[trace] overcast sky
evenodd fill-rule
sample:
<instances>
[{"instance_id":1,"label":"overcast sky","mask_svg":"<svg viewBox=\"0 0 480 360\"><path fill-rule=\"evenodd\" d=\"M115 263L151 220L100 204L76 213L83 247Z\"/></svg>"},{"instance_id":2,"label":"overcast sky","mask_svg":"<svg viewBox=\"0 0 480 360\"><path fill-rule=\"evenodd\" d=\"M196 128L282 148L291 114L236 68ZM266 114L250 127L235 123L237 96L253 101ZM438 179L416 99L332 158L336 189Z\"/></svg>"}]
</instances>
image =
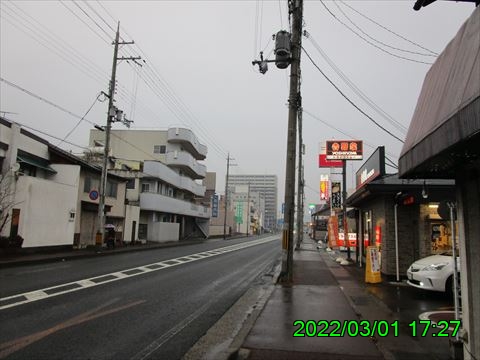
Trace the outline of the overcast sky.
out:
<instances>
[{"instance_id":1,"label":"overcast sky","mask_svg":"<svg viewBox=\"0 0 480 360\"><path fill-rule=\"evenodd\" d=\"M263 75L250 63L262 51L273 60L272 34L289 27L287 1L81 1L71 2L49 1L1 1L0 73L2 78L81 117L94 105L84 121L72 132L79 119L5 82L0 82L0 109L7 118L52 136L37 133L56 145L69 134L60 146L79 154L87 144L92 123L105 125L107 102L95 101L101 90L107 92L112 64L114 30L119 19L123 41L135 41L135 45L123 45L120 50L120 56L141 56L146 62L142 67L122 61L117 68L118 89L116 103L134 123L133 127L165 129L172 126L184 126L192 129L203 144L208 145L207 171L217 172L217 192L224 193L227 152L235 159L231 174L277 174L279 181L279 205L283 202L288 111L287 106L289 69L281 70L269 63L269 72ZM311 36L303 38L303 46L318 67L352 101L382 126L403 140L410 122L425 75L435 58L434 53L440 53L473 11L474 4L449 1L438 1L417 12L412 9L414 1L305 1L304 28ZM330 171L318 168L319 145L330 139L356 139L364 141L364 160L379 146L384 145L389 158L396 164L403 144L379 128L352 106L323 76L302 52L302 89L304 116L306 203L319 203L319 175ZM348 186L352 188L354 173L363 161L351 161L348 165ZM365 102L358 93L363 93L377 109ZM354 91L345 81L357 86ZM393 167L387 167L388 172L397 172Z\"/></svg>"}]
</instances>

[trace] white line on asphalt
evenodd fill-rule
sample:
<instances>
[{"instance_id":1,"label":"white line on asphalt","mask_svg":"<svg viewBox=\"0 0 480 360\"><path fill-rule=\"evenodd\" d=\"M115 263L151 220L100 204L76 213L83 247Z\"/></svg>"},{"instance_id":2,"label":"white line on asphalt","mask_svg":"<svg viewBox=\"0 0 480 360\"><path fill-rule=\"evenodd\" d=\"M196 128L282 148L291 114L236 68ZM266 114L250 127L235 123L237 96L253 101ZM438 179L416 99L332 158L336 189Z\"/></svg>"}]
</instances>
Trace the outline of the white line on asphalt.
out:
<instances>
[{"instance_id":1,"label":"white line on asphalt","mask_svg":"<svg viewBox=\"0 0 480 360\"><path fill-rule=\"evenodd\" d=\"M164 260L160 262L149 264L97 276L55 286L1 298L0 299L0 310L5 309L40 300L100 285L160 270L190 262L201 260L205 258L215 256L266 243L279 239L278 236L269 236L269 237L229 246L214 250L182 256L172 259ZM70 287L57 292L53 291L60 288ZM25 300L21 300L22 296Z\"/></svg>"}]
</instances>

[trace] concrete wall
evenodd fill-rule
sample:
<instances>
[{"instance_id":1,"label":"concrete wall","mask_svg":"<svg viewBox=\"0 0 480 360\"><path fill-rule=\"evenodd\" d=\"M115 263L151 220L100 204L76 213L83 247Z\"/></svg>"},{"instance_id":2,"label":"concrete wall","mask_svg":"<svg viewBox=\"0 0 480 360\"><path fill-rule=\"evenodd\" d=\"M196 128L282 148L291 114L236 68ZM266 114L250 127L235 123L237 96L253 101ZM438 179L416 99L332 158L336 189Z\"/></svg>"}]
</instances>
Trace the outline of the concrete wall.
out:
<instances>
[{"instance_id":1,"label":"concrete wall","mask_svg":"<svg viewBox=\"0 0 480 360\"><path fill-rule=\"evenodd\" d=\"M176 223L154 222L150 221L148 224L148 240L156 242L179 241L179 234L180 224Z\"/></svg>"},{"instance_id":2,"label":"concrete wall","mask_svg":"<svg viewBox=\"0 0 480 360\"><path fill-rule=\"evenodd\" d=\"M75 224L74 219L70 218L71 211L76 209L77 193L77 188L72 184L61 184L61 183L33 177L21 176L18 180L14 208L20 209L20 214L18 234L24 238L23 247L33 247L67 245L72 245L74 236Z\"/></svg>"},{"instance_id":3,"label":"concrete wall","mask_svg":"<svg viewBox=\"0 0 480 360\"><path fill-rule=\"evenodd\" d=\"M140 207L136 206L126 205L125 214L125 230L123 234L123 241L128 242L134 241L138 240L138 228L140 221L139 222L140 216ZM134 238L132 240L132 231L133 221L137 222L136 223Z\"/></svg>"},{"instance_id":4,"label":"concrete wall","mask_svg":"<svg viewBox=\"0 0 480 360\"><path fill-rule=\"evenodd\" d=\"M468 334L468 340L464 346L478 359L480 355L480 303L479 299L480 291L480 283L479 279L480 269L480 224L480 161L477 160L476 165L463 169L458 173L459 175L456 180L457 186L457 212L459 227L459 243L461 264L462 312L463 328L467 330ZM473 358L466 354L465 359L469 359Z\"/></svg>"}]
</instances>

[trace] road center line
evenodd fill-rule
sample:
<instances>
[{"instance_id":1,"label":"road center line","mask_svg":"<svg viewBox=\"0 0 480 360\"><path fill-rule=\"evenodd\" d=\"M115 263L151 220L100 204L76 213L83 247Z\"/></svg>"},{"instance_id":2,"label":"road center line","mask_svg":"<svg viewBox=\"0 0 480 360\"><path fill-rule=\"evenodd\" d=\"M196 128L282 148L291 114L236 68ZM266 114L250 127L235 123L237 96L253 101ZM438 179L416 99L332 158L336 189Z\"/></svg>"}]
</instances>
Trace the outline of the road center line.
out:
<instances>
[{"instance_id":1,"label":"road center line","mask_svg":"<svg viewBox=\"0 0 480 360\"><path fill-rule=\"evenodd\" d=\"M36 301L48 298L105 284L148 273L165 269L171 267L200 260L209 257L216 256L273 241L278 240L278 236L269 236L269 237L229 246L214 250L187 255L150 264L113 272L108 274L98 275L93 277L42 289L0 298L0 310L9 308ZM66 288L65 290L53 291L59 288Z\"/></svg>"}]
</instances>

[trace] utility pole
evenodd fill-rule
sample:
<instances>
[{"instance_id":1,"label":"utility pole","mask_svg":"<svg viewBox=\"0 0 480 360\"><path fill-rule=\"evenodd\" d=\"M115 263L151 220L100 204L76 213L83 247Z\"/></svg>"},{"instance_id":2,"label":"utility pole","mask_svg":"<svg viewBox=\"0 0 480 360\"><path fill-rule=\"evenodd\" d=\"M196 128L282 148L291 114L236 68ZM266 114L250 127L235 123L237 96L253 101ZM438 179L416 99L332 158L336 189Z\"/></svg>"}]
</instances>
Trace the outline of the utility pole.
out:
<instances>
[{"instance_id":1,"label":"utility pole","mask_svg":"<svg viewBox=\"0 0 480 360\"><path fill-rule=\"evenodd\" d=\"M295 162L297 113L300 106L300 68L301 46L302 27L303 15L303 0L289 0L289 12L293 14L291 43L292 51L290 81L289 106L287 143L286 165L284 221L282 236L282 268L280 277L282 282L291 282L293 278L293 236L294 216Z\"/></svg>"},{"instance_id":2,"label":"utility pole","mask_svg":"<svg viewBox=\"0 0 480 360\"><path fill-rule=\"evenodd\" d=\"M296 249L300 249L300 245L303 240L303 188L304 184L303 173L303 162L302 158L303 152L303 147L302 124L302 109L300 108L298 112L298 138L299 142L298 151L298 156L297 195L297 230ZM301 103L301 97L300 100Z\"/></svg>"},{"instance_id":3,"label":"utility pole","mask_svg":"<svg viewBox=\"0 0 480 360\"><path fill-rule=\"evenodd\" d=\"M105 208L105 203L107 183L107 171L110 143L111 124L116 121L120 121L128 127L131 122L123 117L123 112L114 107L114 100L116 80L116 72L117 62L123 60L131 60L141 66L141 65L135 61L141 59L140 57L118 57L118 45L134 44L134 42L119 42L120 35L119 30L120 23L118 22L114 44L114 52L111 77L108 96L109 100L107 114L107 124L105 128L105 137L104 152L100 185L99 192L98 224L95 242L97 247L101 246L104 238L106 209Z\"/></svg>"},{"instance_id":4,"label":"utility pole","mask_svg":"<svg viewBox=\"0 0 480 360\"><path fill-rule=\"evenodd\" d=\"M226 227L227 213L228 197L228 193L229 173L229 167L234 165L230 165L230 160L236 160L232 158L231 159L228 152L227 159L227 169L226 174L225 189L224 208L224 222L223 239L226 239Z\"/></svg>"},{"instance_id":5,"label":"utility pole","mask_svg":"<svg viewBox=\"0 0 480 360\"><path fill-rule=\"evenodd\" d=\"M247 188L247 219L246 224L247 222L246 235L248 238L249 234L250 216L250 183L248 183Z\"/></svg>"},{"instance_id":6,"label":"utility pole","mask_svg":"<svg viewBox=\"0 0 480 360\"><path fill-rule=\"evenodd\" d=\"M347 260L351 262L351 253L348 238L347 214L347 207L346 203L347 195L347 183L346 168L346 164L347 160L343 160L342 171L342 189L343 217L344 244L346 245L347 249Z\"/></svg>"}]
</instances>

